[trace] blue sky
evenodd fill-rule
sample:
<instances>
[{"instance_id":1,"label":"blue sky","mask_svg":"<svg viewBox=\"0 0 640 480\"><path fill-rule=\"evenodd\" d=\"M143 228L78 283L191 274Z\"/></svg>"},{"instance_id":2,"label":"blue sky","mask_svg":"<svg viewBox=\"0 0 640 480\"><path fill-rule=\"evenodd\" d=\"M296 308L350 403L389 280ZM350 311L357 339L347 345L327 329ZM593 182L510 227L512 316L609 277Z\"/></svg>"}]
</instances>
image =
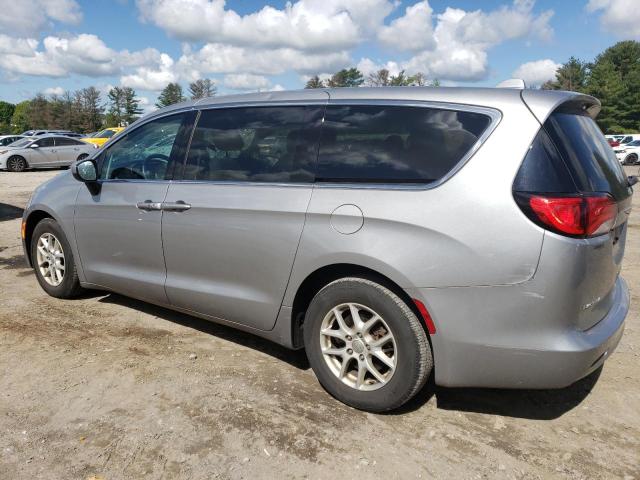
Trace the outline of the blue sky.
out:
<instances>
[{"instance_id":1,"label":"blue sky","mask_svg":"<svg viewBox=\"0 0 640 480\"><path fill-rule=\"evenodd\" d=\"M281 1L161 0L0 0L0 99L16 102L32 97L36 92L53 93L94 85L106 92L111 86L126 85L134 88L151 109L160 89L170 81L177 81L185 87L195 78L214 78L220 94L257 90L300 88L311 74L325 75L354 64L366 73L381 67L413 73L420 71L446 85L468 85L491 86L516 74L535 84L551 77L557 65L572 55L589 60L620 39L640 39L640 9L628 8L633 0L514 0L510 1L430 0L401 2L390 0L299 0L289 3Z\"/></svg>"}]
</instances>

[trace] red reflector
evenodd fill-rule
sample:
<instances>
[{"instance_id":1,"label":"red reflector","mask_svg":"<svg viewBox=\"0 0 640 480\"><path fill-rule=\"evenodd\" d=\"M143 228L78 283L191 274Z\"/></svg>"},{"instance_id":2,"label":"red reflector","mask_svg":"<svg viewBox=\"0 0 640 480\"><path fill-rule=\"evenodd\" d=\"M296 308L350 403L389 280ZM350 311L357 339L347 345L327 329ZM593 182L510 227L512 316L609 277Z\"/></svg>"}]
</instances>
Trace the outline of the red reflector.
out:
<instances>
[{"instance_id":1,"label":"red reflector","mask_svg":"<svg viewBox=\"0 0 640 480\"><path fill-rule=\"evenodd\" d=\"M606 233L613 228L617 214L617 204L608 194L593 196L575 196L553 197L534 195L529 198L529 206L544 225L559 233L575 236L594 236Z\"/></svg>"},{"instance_id":2,"label":"red reflector","mask_svg":"<svg viewBox=\"0 0 640 480\"><path fill-rule=\"evenodd\" d=\"M432 335L436 333L435 325L428 311L425 306L421 301L416 299L412 299L419 311L427 328L428 332Z\"/></svg>"}]
</instances>

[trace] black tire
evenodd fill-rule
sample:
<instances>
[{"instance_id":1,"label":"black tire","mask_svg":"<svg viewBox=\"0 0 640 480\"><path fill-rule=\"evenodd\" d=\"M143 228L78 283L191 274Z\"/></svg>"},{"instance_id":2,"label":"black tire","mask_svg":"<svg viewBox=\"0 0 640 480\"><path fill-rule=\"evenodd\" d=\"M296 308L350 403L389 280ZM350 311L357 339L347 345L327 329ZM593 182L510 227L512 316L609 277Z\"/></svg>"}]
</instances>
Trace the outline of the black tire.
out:
<instances>
[{"instance_id":1,"label":"black tire","mask_svg":"<svg viewBox=\"0 0 640 480\"><path fill-rule=\"evenodd\" d=\"M77 161L81 161L89 157L89 155L85 153L86 154L82 154L78 156Z\"/></svg>"},{"instance_id":2,"label":"black tire","mask_svg":"<svg viewBox=\"0 0 640 480\"><path fill-rule=\"evenodd\" d=\"M25 170L28 166L26 160L20 156L16 155L11 157L7 161L7 170L13 172L21 172Z\"/></svg>"},{"instance_id":3,"label":"black tire","mask_svg":"<svg viewBox=\"0 0 640 480\"><path fill-rule=\"evenodd\" d=\"M319 291L313 299L306 313L303 333L306 352L310 364L322 386L333 396L346 404L359 409L374 412L388 411L399 407L409 400L423 387L429 376L433 367L433 358L427 335L421 323L409 306L397 295L386 287L370 280L352 277L337 280L329 284ZM330 368L322 353L320 331L324 319L334 307L347 303L356 303L367 307L384 319L395 340L396 368L386 383L374 390L363 391L344 383Z\"/></svg>"},{"instance_id":4,"label":"black tire","mask_svg":"<svg viewBox=\"0 0 640 480\"><path fill-rule=\"evenodd\" d=\"M72 298L78 296L83 290L80 285L77 273L75 261L72 250L64 232L58 223L54 220L50 218L45 218L37 224L32 234L30 247L32 264L33 264L37 280L45 292L51 296L64 299ZM64 255L64 262L65 268L61 283L56 286L49 284L45 279L38 266L37 251L38 240L46 233L53 234L58 241L62 244L62 248Z\"/></svg>"},{"instance_id":5,"label":"black tire","mask_svg":"<svg viewBox=\"0 0 640 480\"><path fill-rule=\"evenodd\" d=\"M625 160L627 165L636 165L638 162L638 155L636 154L630 154Z\"/></svg>"}]
</instances>

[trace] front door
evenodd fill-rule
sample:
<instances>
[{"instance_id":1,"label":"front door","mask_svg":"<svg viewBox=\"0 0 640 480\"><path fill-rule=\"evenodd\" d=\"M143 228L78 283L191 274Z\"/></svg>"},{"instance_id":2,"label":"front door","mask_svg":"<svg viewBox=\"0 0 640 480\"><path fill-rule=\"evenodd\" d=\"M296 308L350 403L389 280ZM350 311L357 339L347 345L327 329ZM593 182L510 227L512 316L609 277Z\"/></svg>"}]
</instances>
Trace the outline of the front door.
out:
<instances>
[{"instance_id":1,"label":"front door","mask_svg":"<svg viewBox=\"0 0 640 480\"><path fill-rule=\"evenodd\" d=\"M76 238L83 269L87 282L135 297L158 303L166 303L164 284L166 273L163 255L161 232L162 211L161 204L165 198L173 170L173 165L184 151L176 140L191 114L179 113L148 122L128 133L111 145L101 154L98 162L100 191L94 193L88 188L82 188L76 201L75 224Z\"/></svg>"},{"instance_id":2,"label":"front door","mask_svg":"<svg viewBox=\"0 0 640 480\"><path fill-rule=\"evenodd\" d=\"M267 107L250 107L206 110L201 113L194 132L182 180L171 183L165 202L162 232L167 273L166 290L170 302L180 308L264 330L273 328L283 298L304 224L306 212L313 186L313 169L317 153L318 133L324 105L311 106Z\"/></svg>"},{"instance_id":3,"label":"front door","mask_svg":"<svg viewBox=\"0 0 640 480\"><path fill-rule=\"evenodd\" d=\"M58 166L58 160L57 149L55 146L54 137L44 137L39 139L34 143L31 146L27 160L30 167L36 168Z\"/></svg>"}]
</instances>

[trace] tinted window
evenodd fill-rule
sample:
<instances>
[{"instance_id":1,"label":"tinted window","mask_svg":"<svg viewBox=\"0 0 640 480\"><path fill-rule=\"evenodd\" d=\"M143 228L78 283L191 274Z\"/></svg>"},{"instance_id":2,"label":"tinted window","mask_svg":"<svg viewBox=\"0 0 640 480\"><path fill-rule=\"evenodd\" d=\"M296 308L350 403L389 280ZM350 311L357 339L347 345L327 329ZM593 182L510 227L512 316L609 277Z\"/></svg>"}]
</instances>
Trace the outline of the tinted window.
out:
<instances>
[{"instance_id":1,"label":"tinted window","mask_svg":"<svg viewBox=\"0 0 640 480\"><path fill-rule=\"evenodd\" d=\"M139 127L125 135L107 149L101 156L100 179L134 179L161 180L166 178L169 172L168 167L171 158L178 155L174 148L175 139L186 114L177 114L152 121Z\"/></svg>"},{"instance_id":2,"label":"tinted window","mask_svg":"<svg viewBox=\"0 0 640 480\"><path fill-rule=\"evenodd\" d=\"M11 144L11 147L24 147L30 144L30 143L34 140L30 138L27 138L19 140Z\"/></svg>"},{"instance_id":3,"label":"tinted window","mask_svg":"<svg viewBox=\"0 0 640 480\"><path fill-rule=\"evenodd\" d=\"M554 112L545 123L545 127L563 159L579 191L584 192L609 192L618 200L627 197L630 193L626 176L614 153L594 120L587 115L561 112Z\"/></svg>"},{"instance_id":4,"label":"tinted window","mask_svg":"<svg viewBox=\"0 0 640 480\"><path fill-rule=\"evenodd\" d=\"M261 107L206 110L202 111L193 135L184 172L184 180L190 180L272 182L313 182L313 167L317 153L317 143L323 107L312 106L300 107Z\"/></svg>"},{"instance_id":5,"label":"tinted window","mask_svg":"<svg viewBox=\"0 0 640 480\"><path fill-rule=\"evenodd\" d=\"M70 138L62 137L57 137L56 136L55 141L56 146L74 146L81 145L81 143L77 141Z\"/></svg>"},{"instance_id":6,"label":"tinted window","mask_svg":"<svg viewBox=\"0 0 640 480\"><path fill-rule=\"evenodd\" d=\"M389 106L346 106L335 105L327 107L322 133L317 174L317 181L382 182L412 182L421 183L437 181L453 169L478 140L490 123L489 116L476 113L417 107Z\"/></svg>"},{"instance_id":7,"label":"tinted window","mask_svg":"<svg viewBox=\"0 0 640 480\"><path fill-rule=\"evenodd\" d=\"M534 140L519 170L513 185L513 189L518 192L541 193L571 193L576 191L576 187L571 176L557 150L545 130L541 129Z\"/></svg>"},{"instance_id":8,"label":"tinted window","mask_svg":"<svg viewBox=\"0 0 640 480\"><path fill-rule=\"evenodd\" d=\"M54 138L52 137L48 137L46 138L39 139L37 142L38 147L53 147L54 145Z\"/></svg>"}]
</instances>

